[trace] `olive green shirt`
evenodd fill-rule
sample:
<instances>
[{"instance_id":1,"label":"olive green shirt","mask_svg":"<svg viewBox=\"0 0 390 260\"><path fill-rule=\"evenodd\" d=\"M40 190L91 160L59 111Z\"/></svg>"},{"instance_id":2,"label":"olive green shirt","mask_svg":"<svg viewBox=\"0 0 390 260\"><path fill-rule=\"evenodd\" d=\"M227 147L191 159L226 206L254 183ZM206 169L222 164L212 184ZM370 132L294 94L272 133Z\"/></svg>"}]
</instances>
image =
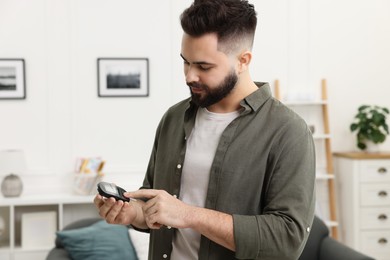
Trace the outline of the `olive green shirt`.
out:
<instances>
[{"instance_id":1,"label":"olive green shirt","mask_svg":"<svg viewBox=\"0 0 390 260\"><path fill-rule=\"evenodd\" d=\"M211 168L205 207L232 215L236 252L231 251L202 236L199 251L199 259L294 259L298 258L308 237L314 214L315 196L315 149L311 133L303 119L280 102L272 97L269 85L265 83L257 83L259 88L240 102L242 109L240 115L227 126L221 136ZM179 196L182 170L186 148L186 140L193 128L198 107L189 98L171 107L162 118L158 127L150 160L142 188L163 189L173 195ZM164 227L158 230L150 230L150 240L149 259L169 259L172 246L172 238L176 229Z\"/></svg>"}]
</instances>

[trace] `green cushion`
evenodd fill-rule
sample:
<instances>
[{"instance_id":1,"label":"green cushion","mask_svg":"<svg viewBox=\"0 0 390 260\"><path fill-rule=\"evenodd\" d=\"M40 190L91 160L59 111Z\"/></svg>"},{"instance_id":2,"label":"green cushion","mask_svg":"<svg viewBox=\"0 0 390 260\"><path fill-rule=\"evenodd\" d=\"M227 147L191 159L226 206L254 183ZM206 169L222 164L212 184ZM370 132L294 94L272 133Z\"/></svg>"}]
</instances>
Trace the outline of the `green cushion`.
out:
<instances>
[{"instance_id":1,"label":"green cushion","mask_svg":"<svg viewBox=\"0 0 390 260\"><path fill-rule=\"evenodd\" d=\"M108 224L103 220L95 223L87 227L69 230L60 231L56 232L57 235L73 260L120 260L126 259L127 260L137 260L137 256L130 239L127 227L120 225L116 225Z\"/></svg>"}]
</instances>

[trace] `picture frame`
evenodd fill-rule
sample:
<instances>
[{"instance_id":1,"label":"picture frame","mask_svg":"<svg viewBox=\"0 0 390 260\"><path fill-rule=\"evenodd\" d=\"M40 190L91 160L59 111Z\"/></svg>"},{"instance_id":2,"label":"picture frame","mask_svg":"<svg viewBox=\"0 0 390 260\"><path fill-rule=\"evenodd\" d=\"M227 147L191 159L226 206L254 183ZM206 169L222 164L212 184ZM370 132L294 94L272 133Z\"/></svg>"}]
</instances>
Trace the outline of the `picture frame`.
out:
<instances>
[{"instance_id":1,"label":"picture frame","mask_svg":"<svg viewBox=\"0 0 390 260\"><path fill-rule=\"evenodd\" d=\"M0 99L26 99L26 91L25 68L25 63L24 59L9 59L11 58L3 59L0 58Z\"/></svg>"},{"instance_id":2,"label":"picture frame","mask_svg":"<svg viewBox=\"0 0 390 260\"><path fill-rule=\"evenodd\" d=\"M149 97L149 62L148 58L97 58L98 82L98 97Z\"/></svg>"}]
</instances>

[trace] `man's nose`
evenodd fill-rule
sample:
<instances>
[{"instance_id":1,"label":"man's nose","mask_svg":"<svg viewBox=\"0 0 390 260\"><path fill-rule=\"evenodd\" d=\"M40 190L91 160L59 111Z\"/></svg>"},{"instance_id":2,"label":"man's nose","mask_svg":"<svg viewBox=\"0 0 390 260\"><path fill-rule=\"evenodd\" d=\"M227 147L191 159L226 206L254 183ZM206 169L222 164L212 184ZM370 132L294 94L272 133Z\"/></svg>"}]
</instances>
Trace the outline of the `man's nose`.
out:
<instances>
[{"instance_id":1,"label":"man's nose","mask_svg":"<svg viewBox=\"0 0 390 260\"><path fill-rule=\"evenodd\" d=\"M185 76L185 79L187 83L196 82L200 81L199 80L199 77L195 68L191 66L187 69Z\"/></svg>"}]
</instances>

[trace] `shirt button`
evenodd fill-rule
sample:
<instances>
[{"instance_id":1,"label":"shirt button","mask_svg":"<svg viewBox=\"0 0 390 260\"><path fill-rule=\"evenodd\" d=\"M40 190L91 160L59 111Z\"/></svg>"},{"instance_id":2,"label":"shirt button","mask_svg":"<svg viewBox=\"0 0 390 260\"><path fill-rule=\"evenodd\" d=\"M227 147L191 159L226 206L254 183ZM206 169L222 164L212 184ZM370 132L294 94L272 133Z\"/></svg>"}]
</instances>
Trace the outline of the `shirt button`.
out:
<instances>
[{"instance_id":1,"label":"shirt button","mask_svg":"<svg viewBox=\"0 0 390 260\"><path fill-rule=\"evenodd\" d=\"M177 198L177 195L173 195L174 198Z\"/></svg>"},{"instance_id":2,"label":"shirt button","mask_svg":"<svg viewBox=\"0 0 390 260\"><path fill-rule=\"evenodd\" d=\"M167 258L168 257L167 254L163 254L163 258Z\"/></svg>"},{"instance_id":3,"label":"shirt button","mask_svg":"<svg viewBox=\"0 0 390 260\"><path fill-rule=\"evenodd\" d=\"M307 227L306 231L309 232L310 232L310 227Z\"/></svg>"},{"instance_id":4,"label":"shirt button","mask_svg":"<svg viewBox=\"0 0 390 260\"><path fill-rule=\"evenodd\" d=\"M168 230L169 229L173 228L171 226L167 226Z\"/></svg>"},{"instance_id":5,"label":"shirt button","mask_svg":"<svg viewBox=\"0 0 390 260\"><path fill-rule=\"evenodd\" d=\"M179 163L177 166L177 169L181 169L182 167L181 163L180 165Z\"/></svg>"}]
</instances>

